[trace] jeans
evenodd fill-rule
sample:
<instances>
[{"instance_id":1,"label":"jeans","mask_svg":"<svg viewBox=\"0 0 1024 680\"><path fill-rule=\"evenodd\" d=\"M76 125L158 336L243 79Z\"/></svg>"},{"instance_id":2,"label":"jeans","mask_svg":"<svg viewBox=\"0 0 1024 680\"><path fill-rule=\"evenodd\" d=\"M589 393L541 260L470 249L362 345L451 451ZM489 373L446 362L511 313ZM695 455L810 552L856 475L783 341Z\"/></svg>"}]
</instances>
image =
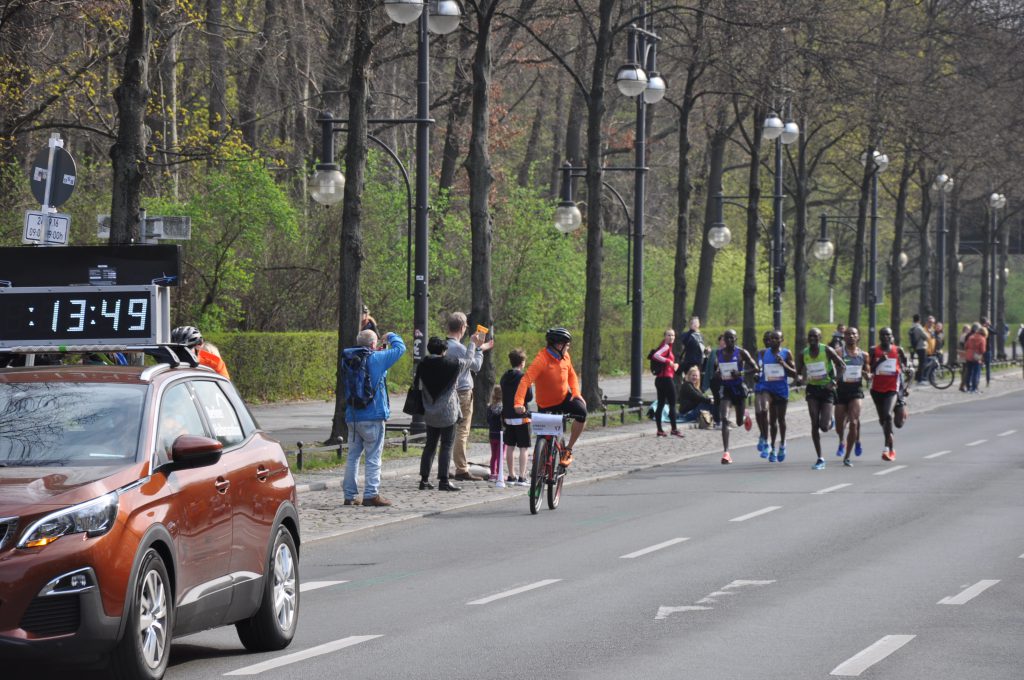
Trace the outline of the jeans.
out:
<instances>
[{"instance_id":1,"label":"jeans","mask_svg":"<svg viewBox=\"0 0 1024 680\"><path fill-rule=\"evenodd\" d=\"M440 441L440 453L438 461L438 479L446 481L449 477L449 468L455 434L455 425L439 428L428 426L426 428L426 438L421 458L420 476L425 482L429 477L439 439Z\"/></svg>"},{"instance_id":2,"label":"jeans","mask_svg":"<svg viewBox=\"0 0 1024 680\"><path fill-rule=\"evenodd\" d=\"M464 474L469 473L469 466L467 458L467 449L473 413L473 389L457 391L463 417L455 424L455 432L454 447L452 453L457 474Z\"/></svg>"},{"instance_id":3,"label":"jeans","mask_svg":"<svg viewBox=\"0 0 1024 680\"><path fill-rule=\"evenodd\" d=\"M378 496L381 476L381 460L385 436L385 421L360 421L348 423L350 439L343 486L344 498L353 500L358 494L357 476L360 458L365 455L365 477L364 498L369 499Z\"/></svg>"},{"instance_id":4,"label":"jeans","mask_svg":"<svg viewBox=\"0 0 1024 680\"><path fill-rule=\"evenodd\" d=\"M966 361L967 372L966 389L972 392L977 391L980 382L981 368L981 362L977 361Z\"/></svg>"}]
</instances>

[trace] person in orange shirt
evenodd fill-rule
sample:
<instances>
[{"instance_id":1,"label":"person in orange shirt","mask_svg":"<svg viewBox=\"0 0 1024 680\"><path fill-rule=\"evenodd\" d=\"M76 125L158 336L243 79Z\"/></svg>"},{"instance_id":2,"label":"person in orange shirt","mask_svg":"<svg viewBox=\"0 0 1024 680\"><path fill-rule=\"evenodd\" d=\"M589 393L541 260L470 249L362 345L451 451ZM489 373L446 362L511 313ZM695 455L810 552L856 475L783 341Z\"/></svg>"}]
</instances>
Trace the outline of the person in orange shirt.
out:
<instances>
[{"instance_id":1,"label":"person in orange shirt","mask_svg":"<svg viewBox=\"0 0 1024 680\"><path fill-rule=\"evenodd\" d=\"M572 461L572 450L584 429L587 416L587 405L581 394L578 378L567 350L572 338L569 331L561 327L548 329L546 336L547 346L539 351L523 376L515 393L514 409L517 414L525 413L525 395L530 386L534 385L535 399L540 412L569 415L574 419L567 448L560 461L562 466L569 466Z\"/></svg>"},{"instance_id":2,"label":"person in orange shirt","mask_svg":"<svg viewBox=\"0 0 1024 680\"><path fill-rule=\"evenodd\" d=\"M220 355L219 350L211 344L204 341L199 330L193 326L180 326L172 330L171 337L171 343L181 344L192 349L201 365L209 367L224 377L230 379L229 373L225 363Z\"/></svg>"}]
</instances>

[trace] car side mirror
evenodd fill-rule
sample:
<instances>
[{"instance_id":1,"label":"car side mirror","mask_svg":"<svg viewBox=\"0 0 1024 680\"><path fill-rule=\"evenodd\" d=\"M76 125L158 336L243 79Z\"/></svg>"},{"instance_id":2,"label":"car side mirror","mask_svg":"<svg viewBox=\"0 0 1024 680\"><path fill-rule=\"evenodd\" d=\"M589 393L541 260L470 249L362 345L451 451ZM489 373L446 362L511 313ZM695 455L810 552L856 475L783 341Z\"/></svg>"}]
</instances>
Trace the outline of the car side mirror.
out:
<instances>
[{"instance_id":1,"label":"car side mirror","mask_svg":"<svg viewBox=\"0 0 1024 680\"><path fill-rule=\"evenodd\" d=\"M203 436L185 434L178 437L172 445L171 458L175 466L183 468L196 468L215 464L219 461L224 447L222 443L216 440Z\"/></svg>"}]
</instances>

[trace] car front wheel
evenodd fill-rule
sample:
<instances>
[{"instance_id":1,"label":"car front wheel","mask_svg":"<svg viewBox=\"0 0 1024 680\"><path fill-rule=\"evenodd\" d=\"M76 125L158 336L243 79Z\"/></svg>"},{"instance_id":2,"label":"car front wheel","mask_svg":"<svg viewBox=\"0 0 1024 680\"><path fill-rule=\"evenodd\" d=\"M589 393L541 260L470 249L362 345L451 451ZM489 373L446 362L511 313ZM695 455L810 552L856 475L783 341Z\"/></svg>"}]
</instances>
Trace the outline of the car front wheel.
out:
<instances>
[{"instance_id":1,"label":"car front wheel","mask_svg":"<svg viewBox=\"0 0 1024 680\"><path fill-rule=\"evenodd\" d=\"M251 618L235 623L241 643L250 651L259 652L280 650L288 646L293 638L297 627L299 610L299 591L298 556L291 533L283 526L278 529L268 561L264 579L264 590L259 608Z\"/></svg>"},{"instance_id":2,"label":"car front wheel","mask_svg":"<svg viewBox=\"0 0 1024 680\"><path fill-rule=\"evenodd\" d=\"M144 556L137 574L128 612L128 621L122 638L112 653L110 667L111 675L118 680L159 680L164 674L168 662L173 624L174 609L170 580L162 558L155 550L149 549Z\"/></svg>"}]
</instances>

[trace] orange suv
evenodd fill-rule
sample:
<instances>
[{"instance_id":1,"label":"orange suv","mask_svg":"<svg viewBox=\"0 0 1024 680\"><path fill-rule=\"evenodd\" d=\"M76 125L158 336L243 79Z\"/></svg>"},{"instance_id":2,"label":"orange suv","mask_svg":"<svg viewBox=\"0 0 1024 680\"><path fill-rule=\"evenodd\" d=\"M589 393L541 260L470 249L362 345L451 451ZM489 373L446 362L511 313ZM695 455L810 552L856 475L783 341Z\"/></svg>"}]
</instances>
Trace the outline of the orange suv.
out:
<instances>
[{"instance_id":1,"label":"orange suv","mask_svg":"<svg viewBox=\"0 0 1024 680\"><path fill-rule=\"evenodd\" d=\"M109 677L159 679L166 669L172 637L233 623L245 648L263 652L287 647L296 631L299 611L299 527L295 484L281 446L260 431L232 384L208 369L159 365L146 367L62 366L0 369L0 658L83 660L103 665Z\"/></svg>"}]
</instances>

